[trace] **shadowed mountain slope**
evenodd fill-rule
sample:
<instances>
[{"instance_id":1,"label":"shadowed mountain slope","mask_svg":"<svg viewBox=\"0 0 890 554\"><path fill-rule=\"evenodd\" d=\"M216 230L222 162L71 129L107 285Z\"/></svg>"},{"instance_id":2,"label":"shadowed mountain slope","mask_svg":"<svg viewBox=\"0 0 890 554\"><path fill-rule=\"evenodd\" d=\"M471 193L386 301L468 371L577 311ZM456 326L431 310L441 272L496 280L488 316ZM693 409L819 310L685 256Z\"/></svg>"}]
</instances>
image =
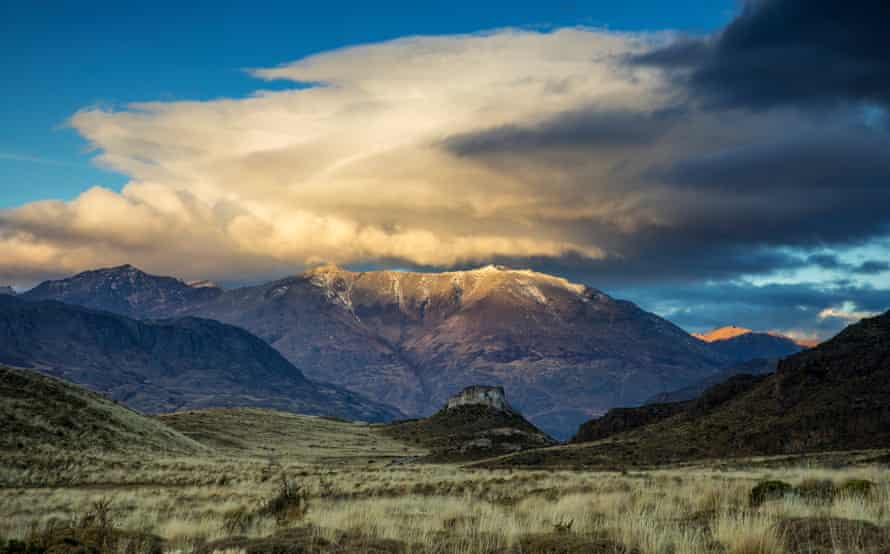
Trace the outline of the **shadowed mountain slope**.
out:
<instances>
[{"instance_id":1,"label":"shadowed mountain slope","mask_svg":"<svg viewBox=\"0 0 890 554\"><path fill-rule=\"evenodd\" d=\"M397 417L399 412L341 388L311 381L265 342L239 328L213 321L194 318L154 321L137 321L113 314L51 301L32 302L9 296L0 296L0 363L34 368L41 372L81 384L144 412L164 412L180 409L219 406L262 406L303 413L334 415L345 418L381 421Z\"/></svg>"},{"instance_id":2,"label":"shadowed mountain slope","mask_svg":"<svg viewBox=\"0 0 890 554\"><path fill-rule=\"evenodd\" d=\"M43 375L33 370L0 366L0 419L3 429L0 435L0 449L7 453L63 452L67 454L87 451L120 452L134 453L144 451L184 454L192 454L206 451L205 447L160 422L137 413L98 394L76 385Z\"/></svg>"},{"instance_id":3,"label":"shadowed mountain slope","mask_svg":"<svg viewBox=\"0 0 890 554\"><path fill-rule=\"evenodd\" d=\"M645 465L715 457L788 454L833 450L853 450L886 447L890 442L890 316L889 312L850 326L830 341L780 361L776 373L764 376L737 376L709 390L699 399L682 404L676 413L665 418L653 417L647 425L645 412L654 410L653 406L643 406L635 418L643 424L628 431L612 435L603 429L603 424L592 422L582 427L576 440L597 439L592 443L572 445L568 450L552 449L524 459L522 454L504 461L504 465Z\"/></svg>"}]
</instances>

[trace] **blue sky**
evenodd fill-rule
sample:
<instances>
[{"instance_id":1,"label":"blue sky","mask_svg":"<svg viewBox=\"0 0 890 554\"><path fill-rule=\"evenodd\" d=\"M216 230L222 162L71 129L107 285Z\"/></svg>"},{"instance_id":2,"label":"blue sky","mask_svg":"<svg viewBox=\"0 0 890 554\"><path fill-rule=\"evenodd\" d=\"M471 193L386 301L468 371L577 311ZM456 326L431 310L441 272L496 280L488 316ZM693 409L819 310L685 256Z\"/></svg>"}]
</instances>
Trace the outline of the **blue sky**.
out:
<instances>
[{"instance_id":1,"label":"blue sky","mask_svg":"<svg viewBox=\"0 0 890 554\"><path fill-rule=\"evenodd\" d=\"M242 69L273 66L331 49L413 35L465 33L507 27L547 28L579 25L624 30L676 29L701 34L723 25L735 11L736 2L723 0L665 2L657 0L596 1L376 2L296 2L162 1L150 3L109 1L78 2L52 0L37 2L3 2L0 6L0 47L5 54L0 59L0 68L7 80L0 109L0 208L48 198L70 199L93 184L119 189L128 178L95 166L86 142L65 123L77 110L93 106L120 106L131 102L185 100L242 97L260 89L277 89L293 86L284 82L259 83Z\"/></svg>"}]
</instances>

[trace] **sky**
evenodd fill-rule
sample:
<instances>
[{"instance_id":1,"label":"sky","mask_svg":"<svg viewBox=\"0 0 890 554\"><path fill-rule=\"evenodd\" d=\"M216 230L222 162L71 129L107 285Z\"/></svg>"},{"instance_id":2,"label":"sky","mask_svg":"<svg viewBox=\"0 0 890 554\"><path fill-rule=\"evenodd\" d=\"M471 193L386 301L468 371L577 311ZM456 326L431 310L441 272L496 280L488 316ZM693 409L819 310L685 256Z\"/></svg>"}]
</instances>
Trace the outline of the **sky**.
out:
<instances>
[{"instance_id":1,"label":"sky","mask_svg":"<svg viewBox=\"0 0 890 554\"><path fill-rule=\"evenodd\" d=\"M886 116L890 95L890 39L884 28L890 8L876 0L630 1L622 2L155 2L8 2L0 5L0 67L7 79L0 111L0 281L17 287L95 267L132 263L148 271L190 279L209 278L231 285L256 282L329 261L355 269L400 268L427 271L472 267L493 262L557 273L637 303L694 332L729 323L821 340L859 318L890 309L890 136Z\"/></svg>"}]
</instances>

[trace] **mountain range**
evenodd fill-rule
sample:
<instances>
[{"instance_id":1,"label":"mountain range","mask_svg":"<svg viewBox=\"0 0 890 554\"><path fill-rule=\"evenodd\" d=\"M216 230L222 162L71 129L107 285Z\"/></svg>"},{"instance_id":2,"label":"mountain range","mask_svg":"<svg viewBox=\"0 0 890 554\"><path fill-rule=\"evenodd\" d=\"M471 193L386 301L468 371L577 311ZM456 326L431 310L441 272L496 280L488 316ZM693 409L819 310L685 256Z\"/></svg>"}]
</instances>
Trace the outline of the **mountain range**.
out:
<instances>
[{"instance_id":1,"label":"mountain range","mask_svg":"<svg viewBox=\"0 0 890 554\"><path fill-rule=\"evenodd\" d=\"M515 405L537 426L556 437L567 438L583 422L614 407L640 404L657 394L698 384L740 361L794 352L801 348L787 339L754 332L711 343L692 336L667 320L590 287L538 272L489 265L475 270L434 273L391 271L354 272L327 265L265 284L228 290L206 282L190 284L172 277L153 276L127 265L85 272L66 279L45 282L18 297L29 300L54 300L140 319L199 317L238 326L264 340L313 381L333 383L413 416L431 415L453 393L473 384L503 385Z\"/></svg>"},{"instance_id":2,"label":"mountain range","mask_svg":"<svg viewBox=\"0 0 890 554\"><path fill-rule=\"evenodd\" d=\"M141 321L110 313L53 301L28 301L14 296L0 296L0 364L38 369L42 373L84 385L140 411L154 413L212 406L260 406L311 414L333 415L345 418L378 421L388 420L402 416L397 409L370 400L340 387L312 381L266 343L242 329L215 321L191 317Z\"/></svg>"}]
</instances>

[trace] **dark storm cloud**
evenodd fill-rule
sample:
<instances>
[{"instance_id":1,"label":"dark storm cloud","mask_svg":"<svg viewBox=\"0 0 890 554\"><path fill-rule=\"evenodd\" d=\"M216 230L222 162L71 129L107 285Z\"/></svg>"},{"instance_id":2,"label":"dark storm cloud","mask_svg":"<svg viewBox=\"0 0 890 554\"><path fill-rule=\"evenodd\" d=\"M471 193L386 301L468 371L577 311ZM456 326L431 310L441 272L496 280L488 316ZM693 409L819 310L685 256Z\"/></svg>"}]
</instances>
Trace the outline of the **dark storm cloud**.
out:
<instances>
[{"instance_id":1,"label":"dark storm cloud","mask_svg":"<svg viewBox=\"0 0 890 554\"><path fill-rule=\"evenodd\" d=\"M638 62L679 71L678 77L686 79L693 91L718 104L740 105L759 108L785 104L835 103L847 100L890 104L890 31L890 3L883 0L857 0L846 2L835 0L749 0L741 14L717 35L703 39L689 38L637 58Z\"/></svg>"},{"instance_id":2,"label":"dark storm cloud","mask_svg":"<svg viewBox=\"0 0 890 554\"><path fill-rule=\"evenodd\" d=\"M531 151L582 148L617 148L649 144L661 138L665 132L682 120L687 111L681 108L671 108L652 112L604 111L598 109L578 110L562 113L536 125L506 125L478 132L462 134L448 138L443 145L451 152L460 156L474 156L501 153L517 154Z\"/></svg>"}]
</instances>

